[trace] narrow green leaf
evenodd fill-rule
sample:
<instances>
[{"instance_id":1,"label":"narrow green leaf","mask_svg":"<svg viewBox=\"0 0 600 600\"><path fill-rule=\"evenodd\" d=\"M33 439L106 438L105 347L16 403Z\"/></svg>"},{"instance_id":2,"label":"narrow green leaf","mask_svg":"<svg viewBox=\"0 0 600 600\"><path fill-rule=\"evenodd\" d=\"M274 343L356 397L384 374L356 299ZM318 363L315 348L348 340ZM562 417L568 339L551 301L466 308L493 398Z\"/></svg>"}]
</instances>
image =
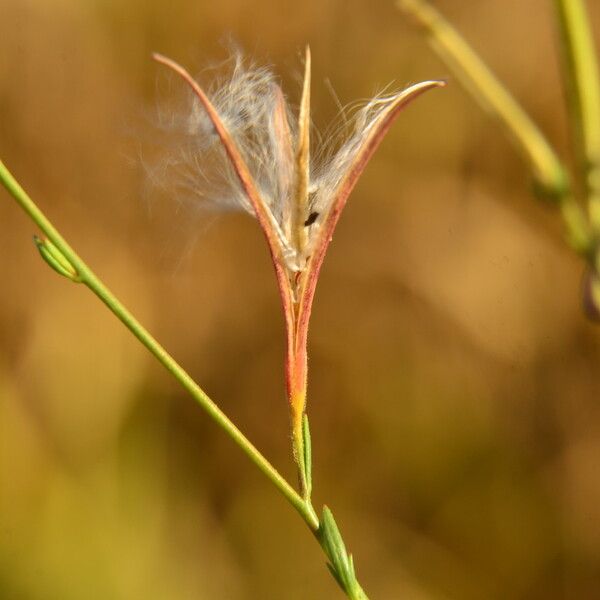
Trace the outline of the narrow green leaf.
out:
<instances>
[{"instance_id":1,"label":"narrow green leaf","mask_svg":"<svg viewBox=\"0 0 600 600\"><path fill-rule=\"evenodd\" d=\"M308 418L307 414L304 414L303 421L303 455L305 486L305 490L307 498L310 499L312 491L312 457L311 438Z\"/></svg>"},{"instance_id":2,"label":"narrow green leaf","mask_svg":"<svg viewBox=\"0 0 600 600\"><path fill-rule=\"evenodd\" d=\"M348 590L352 581L350 574L348 557L345 545L332 513L328 507L324 505L322 524L324 538L325 548L335 570L344 584L344 589Z\"/></svg>"}]
</instances>

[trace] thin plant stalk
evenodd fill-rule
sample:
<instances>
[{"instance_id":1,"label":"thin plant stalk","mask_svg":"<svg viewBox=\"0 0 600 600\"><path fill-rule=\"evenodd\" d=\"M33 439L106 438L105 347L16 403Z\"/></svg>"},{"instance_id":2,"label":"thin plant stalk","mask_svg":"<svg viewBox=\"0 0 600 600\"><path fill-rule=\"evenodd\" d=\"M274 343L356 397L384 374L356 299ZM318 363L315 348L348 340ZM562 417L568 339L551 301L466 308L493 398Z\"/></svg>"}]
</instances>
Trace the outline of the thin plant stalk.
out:
<instances>
[{"instance_id":1,"label":"thin plant stalk","mask_svg":"<svg viewBox=\"0 0 600 600\"><path fill-rule=\"evenodd\" d=\"M85 284L169 372L207 413L218 426L228 435L296 510L315 534L319 529L319 520L314 511L238 428L208 396L192 378L124 306L102 282L72 248L20 185L4 164L0 160L0 182L51 243L52 252L58 251L65 264L71 266L65 270L72 274L71 280Z\"/></svg>"},{"instance_id":2,"label":"thin plant stalk","mask_svg":"<svg viewBox=\"0 0 600 600\"><path fill-rule=\"evenodd\" d=\"M307 498L300 495L218 407L191 377L110 291L73 249L24 190L4 164L0 160L0 182L33 222L39 227L46 239L34 238L41 255L54 270L74 282L86 285L153 355L208 414L212 419L239 447L296 510L305 522L322 548L329 561L328 566L337 582L350 600L369 600L356 578L352 557L347 552L340 533L329 509L325 506L321 522L310 501L310 490ZM303 447L305 451L304 463L308 471L307 476L310 483L311 460L310 439L308 420L305 415Z\"/></svg>"},{"instance_id":3,"label":"thin plant stalk","mask_svg":"<svg viewBox=\"0 0 600 600\"><path fill-rule=\"evenodd\" d=\"M561 37L564 60L563 72L573 132L583 189L588 205L588 214L591 226L597 236L600 236L600 75L593 36L590 26L590 20L583 0L554 0ZM600 271L600 258L596 258L597 262L596 268Z\"/></svg>"},{"instance_id":4,"label":"thin plant stalk","mask_svg":"<svg viewBox=\"0 0 600 600\"><path fill-rule=\"evenodd\" d=\"M499 121L529 164L537 184L547 197L553 199L559 204L566 227L568 240L572 247L581 254L588 254L591 246L589 227L585 216L572 194L567 173L561 161L541 131L504 85L498 79L474 50L447 20L432 6L424 0L398 0L397 6L410 15L424 32L431 46L454 74L462 85L488 114ZM564 0L568 5L570 0Z\"/></svg>"}]
</instances>

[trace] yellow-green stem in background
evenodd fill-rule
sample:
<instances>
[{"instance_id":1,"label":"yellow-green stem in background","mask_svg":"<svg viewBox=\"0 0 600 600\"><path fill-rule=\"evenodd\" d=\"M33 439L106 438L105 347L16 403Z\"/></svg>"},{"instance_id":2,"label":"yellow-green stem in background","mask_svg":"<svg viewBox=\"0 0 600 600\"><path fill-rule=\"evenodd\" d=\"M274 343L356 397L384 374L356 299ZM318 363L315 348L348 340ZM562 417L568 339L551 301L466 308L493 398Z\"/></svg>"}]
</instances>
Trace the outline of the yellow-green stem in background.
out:
<instances>
[{"instance_id":1,"label":"yellow-green stem in background","mask_svg":"<svg viewBox=\"0 0 600 600\"><path fill-rule=\"evenodd\" d=\"M591 246L589 227L585 216L572 195L566 170L553 149L537 126L506 88L465 40L446 20L437 10L424 0L397 0L398 7L411 15L425 33L432 47L451 70L462 85L488 114L499 121L531 167L535 179L545 196L555 200L560 206L570 244L581 254L588 254Z\"/></svg>"},{"instance_id":2,"label":"yellow-green stem in background","mask_svg":"<svg viewBox=\"0 0 600 600\"><path fill-rule=\"evenodd\" d=\"M570 121L573 132L581 182L588 205L590 224L596 238L600 238L600 77L595 45L584 0L554 0L561 36L564 59L563 64L563 73L570 112ZM600 264L596 264L596 269L600 271Z\"/></svg>"}]
</instances>

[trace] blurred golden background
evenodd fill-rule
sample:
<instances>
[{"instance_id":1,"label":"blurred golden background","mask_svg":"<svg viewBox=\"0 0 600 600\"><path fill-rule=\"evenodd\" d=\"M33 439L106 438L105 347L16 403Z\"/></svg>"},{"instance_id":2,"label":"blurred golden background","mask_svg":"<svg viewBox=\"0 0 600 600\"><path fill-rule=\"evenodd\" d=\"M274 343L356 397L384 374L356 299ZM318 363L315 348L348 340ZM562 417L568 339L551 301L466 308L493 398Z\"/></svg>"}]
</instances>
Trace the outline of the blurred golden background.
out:
<instances>
[{"instance_id":1,"label":"blurred golden background","mask_svg":"<svg viewBox=\"0 0 600 600\"><path fill-rule=\"evenodd\" d=\"M335 236L319 283L310 335L309 411L313 438L315 505L330 504L356 561L359 579L373 599L591 599L600 597L600 332L580 312L582 263L563 244L558 214L533 199L528 172L499 130L450 79L449 87L422 97L402 114L353 194ZM149 189L138 156L141 141L155 134L148 118L159 98L160 69L149 56L159 50L195 72L228 54L222 42L230 37L259 61L273 64L290 98L299 98L302 48L309 42L313 57L313 115L320 130L338 113L327 79L344 105L385 87L449 74L390 1L329 0L283 1L0 0L0 156L74 247L287 478L294 482L283 376L283 323L268 253L256 222L242 214L207 216ZM3 189L0 193L2 253L0 308L0 598L11 600L340 599L321 552L296 514L249 462L91 293L55 275L40 259L30 238L35 229ZM550 1L540 0L438 0L437 5L482 54L565 155L569 145ZM596 31L600 33L600 5L589 1Z\"/></svg>"}]
</instances>

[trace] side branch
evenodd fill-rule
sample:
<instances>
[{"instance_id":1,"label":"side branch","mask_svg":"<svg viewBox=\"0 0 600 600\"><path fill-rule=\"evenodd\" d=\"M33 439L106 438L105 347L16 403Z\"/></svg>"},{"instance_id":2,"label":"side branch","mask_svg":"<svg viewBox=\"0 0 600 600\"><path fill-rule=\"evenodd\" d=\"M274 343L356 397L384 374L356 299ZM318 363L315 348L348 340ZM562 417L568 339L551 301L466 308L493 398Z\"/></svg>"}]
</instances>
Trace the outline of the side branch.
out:
<instances>
[{"instance_id":1,"label":"side branch","mask_svg":"<svg viewBox=\"0 0 600 600\"><path fill-rule=\"evenodd\" d=\"M76 280L86 285L133 334L190 394L193 398L208 414L211 418L238 446L280 492L302 517L314 533L319 529L319 520L300 496L260 452L208 396L191 377L110 291L71 247L19 184L0 160L0 182L30 218L35 223L77 275Z\"/></svg>"}]
</instances>

